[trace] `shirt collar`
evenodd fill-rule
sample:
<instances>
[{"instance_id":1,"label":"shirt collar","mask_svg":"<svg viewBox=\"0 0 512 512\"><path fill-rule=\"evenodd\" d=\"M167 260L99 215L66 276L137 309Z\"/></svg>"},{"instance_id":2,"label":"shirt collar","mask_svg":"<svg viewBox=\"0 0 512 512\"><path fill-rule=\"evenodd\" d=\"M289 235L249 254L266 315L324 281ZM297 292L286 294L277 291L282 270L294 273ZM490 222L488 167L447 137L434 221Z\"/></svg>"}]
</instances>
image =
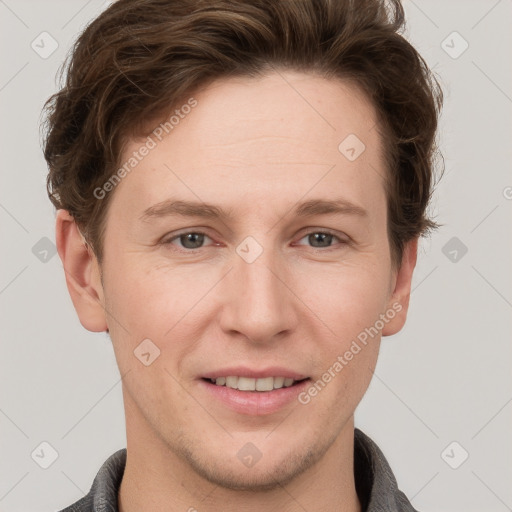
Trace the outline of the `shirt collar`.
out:
<instances>
[{"instance_id":1,"label":"shirt collar","mask_svg":"<svg viewBox=\"0 0 512 512\"><path fill-rule=\"evenodd\" d=\"M354 472L356 488L362 507L362 512L382 512L386 511L403 512L418 512L413 507L403 492L399 490L395 477L384 455L375 442L360 430L355 427L354 436Z\"/></svg>"},{"instance_id":2,"label":"shirt collar","mask_svg":"<svg viewBox=\"0 0 512 512\"><path fill-rule=\"evenodd\" d=\"M413 507L403 492L398 489L396 480L388 463L379 447L365 434L357 428L354 431L354 472L356 489L364 512L418 512ZM89 493L77 502L60 512L118 512L118 503L117 496L124 472L126 461L127 449L123 448L111 455L102 465L95 478Z\"/></svg>"}]
</instances>

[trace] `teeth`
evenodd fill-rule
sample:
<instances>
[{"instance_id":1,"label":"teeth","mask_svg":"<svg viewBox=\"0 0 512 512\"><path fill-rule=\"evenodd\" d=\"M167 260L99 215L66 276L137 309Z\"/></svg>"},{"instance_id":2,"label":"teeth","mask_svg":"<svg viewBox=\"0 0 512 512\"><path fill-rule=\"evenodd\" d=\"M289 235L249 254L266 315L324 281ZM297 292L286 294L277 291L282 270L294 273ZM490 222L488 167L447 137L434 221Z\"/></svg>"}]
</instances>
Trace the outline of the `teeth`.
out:
<instances>
[{"instance_id":1,"label":"teeth","mask_svg":"<svg viewBox=\"0 0 512 512\"><path fill-rule=\"evenodd\" d=\"M256 379L255 385L255 389L258 391L270 391L273 389L274 379L273 377L269 377L265 378L260 378Z\"/></svg>"},{"instance_id":2,"label":"teeth","mask_svg":"<svg viewBox=\"0 0 512 512\"><path fill-rule=\"evenodd\" d=\"M238 379L238 389L244 391L254 391L256 388L256 379L252 378L240 377Z\"/></svg>"},{"instance_id":3,"label":"teeth","mask_svg":"<svg viewBox=\"0 0 512 512\"><path fill-rule=\"evenodd\" d=\"M279 389L283 387L284 381L285 380L284 377L273 377L274 381L273 385L274 389Z\"/></svg>"},{"instance_id":4,"label":"teeth","mask_svg":"<svg viewBox=\"0 0 512 512\"><path fill-rule=\"evenodd\" d=\"M291 387L295 381L291 378L278 377L254 378L231 376L226 377L220 377L215 379L211 379L212 382L219 386L223 386L244 391L270 391L274 389L279 389L283 387Z\"/></svg>"},{"instance_id":5,"label":"teeth","mask_svg":"<svg viewBox=\"0 0 512 512\"><path fill-rule=\"evenodd\" d=\"M225 386L235 389L237 389L238 379L238 377L234 376L229 376L225 378L226 380Z\"/></svg>"}]
</instances>

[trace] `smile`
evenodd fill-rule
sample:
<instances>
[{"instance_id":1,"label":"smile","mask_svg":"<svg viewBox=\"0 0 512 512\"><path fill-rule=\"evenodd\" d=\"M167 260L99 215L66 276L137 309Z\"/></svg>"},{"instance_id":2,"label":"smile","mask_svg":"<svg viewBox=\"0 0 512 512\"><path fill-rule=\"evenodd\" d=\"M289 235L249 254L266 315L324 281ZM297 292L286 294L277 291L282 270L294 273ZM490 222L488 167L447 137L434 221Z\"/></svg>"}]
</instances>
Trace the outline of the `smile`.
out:
<instances>
[{"instance_id":1,"label":"smile","mask_svg":"<svg viewBox=\"0 0 512 512\"><path fill-rule=\"evenodd\" d=\"M272 377L256 378L233 376L227 376L210 379L210 382L219 386L224 386L232 389L236 389L242 391L254 391L267 392L276 389L287 388L292 386L297 382L301 382L292 378L287 378L280 376Z\"/></svg>"}]
</instances>

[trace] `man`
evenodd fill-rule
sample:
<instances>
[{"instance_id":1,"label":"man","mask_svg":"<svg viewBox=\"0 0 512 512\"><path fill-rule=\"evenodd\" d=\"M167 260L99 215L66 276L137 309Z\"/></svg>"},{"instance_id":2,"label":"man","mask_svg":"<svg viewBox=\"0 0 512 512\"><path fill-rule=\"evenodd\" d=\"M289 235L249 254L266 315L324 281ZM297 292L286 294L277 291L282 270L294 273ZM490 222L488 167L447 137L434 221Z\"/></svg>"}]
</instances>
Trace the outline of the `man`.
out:
<instances>
[{"instance_id":1,"label":"man","mask_svg":"<svg viewBox=\"0 0 512 512\"><path fill-rule=\"evenodd\" d=\"M287 1L118 0L85 30L74 48L64 88L49 100L45 155L49 165L48 190L57 211L56 239L71 297L83 327L94 332L109 331L122 378L128 448L111 456L100 470L88 495L65 511L225 511L236 510L415 511L398 486L383 454L371 439L354 427L354 412L372 379L381 337L397 333L405 323L419 237L437 225L424 214L430 197L437 119L443 95L420 56L402 36L403 10L397 0L387 8L381 1L299 0Z\"/></svg>"}]
</instances>

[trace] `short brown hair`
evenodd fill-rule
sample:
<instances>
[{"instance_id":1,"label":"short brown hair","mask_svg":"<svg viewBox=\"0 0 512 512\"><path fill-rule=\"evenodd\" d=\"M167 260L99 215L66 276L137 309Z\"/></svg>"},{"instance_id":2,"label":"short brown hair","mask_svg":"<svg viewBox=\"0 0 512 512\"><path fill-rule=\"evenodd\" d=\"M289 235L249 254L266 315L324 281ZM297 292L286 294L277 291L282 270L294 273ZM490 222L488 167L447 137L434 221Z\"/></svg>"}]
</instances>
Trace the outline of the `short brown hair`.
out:
<instances>
[{"instance_id":1,"label":"short brown hair","mask_svg":"<svg viewBox=\"0 0 512 512\"><path fill-rule=\"evenodd\" d=\"M148 120L168 113L187 94L219 78L235 76L258 76L275 67L318 73L327 78L339 78L352 81L364 91L376 109L389 172L387 178L388 228L393 264L400 264L405 243L438 226L425 212L433 190L433 169L437 154L436 132L443 96L439 84L423 59L401 33L405 27L403 8L399 0L265 0L117 0L79 35L65 68L66 76L64 87L47 101L44 154L49 167L47 186L49 196L56 208L68 209L101 263L104 225L110 195L99 201L93 191L106 182L119 163L123 145L130 137L141 135Z\"/></svg>"}]
</instances>

